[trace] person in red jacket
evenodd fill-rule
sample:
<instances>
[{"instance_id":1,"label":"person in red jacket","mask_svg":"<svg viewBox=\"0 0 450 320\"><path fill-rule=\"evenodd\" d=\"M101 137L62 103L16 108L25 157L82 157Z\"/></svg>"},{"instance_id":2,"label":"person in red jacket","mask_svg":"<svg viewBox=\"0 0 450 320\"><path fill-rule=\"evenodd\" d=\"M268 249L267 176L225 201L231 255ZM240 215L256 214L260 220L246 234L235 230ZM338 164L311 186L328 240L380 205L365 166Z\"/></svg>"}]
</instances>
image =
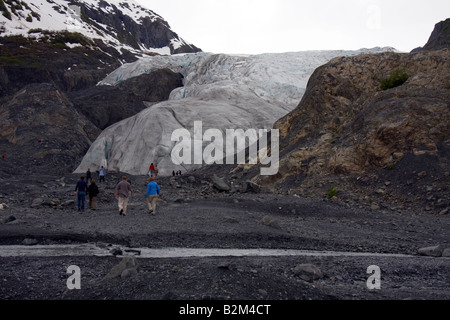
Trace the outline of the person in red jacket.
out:
<instances>
[{"instance_id":1,"label":"person in red jacket","mask_svg":"<svg viewBox=\"0 0 450 320\"><path fill-rule=\"evenodd\" d=\"M149 171L147 172L149 172L151 177L153 177L155 171L155 167L153 163L152 162L149 168Z\"/></svg>"}]
</instances>

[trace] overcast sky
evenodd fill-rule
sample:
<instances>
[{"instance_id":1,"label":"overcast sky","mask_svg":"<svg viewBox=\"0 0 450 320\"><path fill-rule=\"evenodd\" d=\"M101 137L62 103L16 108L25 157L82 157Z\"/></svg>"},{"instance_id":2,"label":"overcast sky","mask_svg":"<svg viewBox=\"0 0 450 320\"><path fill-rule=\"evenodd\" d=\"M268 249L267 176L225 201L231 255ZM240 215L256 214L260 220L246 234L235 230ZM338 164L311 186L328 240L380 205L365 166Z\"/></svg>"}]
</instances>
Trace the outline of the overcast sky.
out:
<instances>
[{"instance_id":1,"label":"overcast sky","mask_svg":"<svg viewBox=\"0 0 450 320\"><path fill-rule=\"evenodd\" d=\"M436 23L450 17L450 0L284 0L135 0L145 7L162 16L176 33L186 41L192 43L206 52L237 54L242 53L253 54L313 50L371 48L377 46L389 46L407 52L426 43Z\"/></svg>"}]
</instances>

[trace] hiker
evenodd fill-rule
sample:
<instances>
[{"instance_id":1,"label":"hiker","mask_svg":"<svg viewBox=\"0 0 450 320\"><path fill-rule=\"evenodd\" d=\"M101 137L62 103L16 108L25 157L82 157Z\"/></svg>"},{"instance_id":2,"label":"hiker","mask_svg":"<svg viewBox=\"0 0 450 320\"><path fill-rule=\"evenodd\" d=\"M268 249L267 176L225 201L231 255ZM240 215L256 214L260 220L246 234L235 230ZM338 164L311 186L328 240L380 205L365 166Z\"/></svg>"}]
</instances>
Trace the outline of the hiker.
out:
<instances>
[{"instance_id":1,"label":"hiker","mask_svg":"<svg viewBox=\"0 0 450 320\"><path fill-rule=\"evenodd\" d=\"M119 214L120 215L126 216L127 211L128 199L130 192L132 196L134 191L131 187L131 183L127 182L127 178L123 175L122 179L123 180L117 184L115 196L118 200Z\"/></svg>"},{"instance_id":2,"label":"hiker","mask_svg":"<svg viewBox=\"0 0 450 320\"><path fill-rule=\"evenodd\" d=\"M105 182L106 170L102 165L99 171L99 182L103 182L101 181Z\"/></svg>"},{"instance_id":3,"label":"hiker","mask_svg":"<svg viewBox=\"0 0 450 320\"><path fill-rule=\"evenodd\" d=\"M158 174L158 169L156 164L154 168L154 174L156 178Z\"/></svg>"},{"instance_id":4,"label":"hiker","mask_svg":"<svg viewBox=\"0 0 450 320\"><path fill-rule=\"evenodd\" d=\"M89 167L86 173L86 183L89 184L89 183L92 179L92 175Z\"/></svg>"},{"instance_id":5,"label":"hiker","mask_svg":"<svg viewBox=\"0 0 450 320\"><path fill-rule=\"evenodd\" d=\"M88 188L89 202L89 209L96 210L96 200L98 193L99 195L99 190L95 180L92 180L91 183Z\"/></svg>"},{"instance_id":6,"label":"hiker","mask_svg":"<svg viewBox=\"0 0 450 320\"><path fill-rule=\"evenodd\" d=\"M82 175L76 185L74 194L77 194L77 198L78 202L77 201L78 207L78 211L84 211L85 206L85 202L86 192L88 187L86 182L84 181L85 177L83 176Z\"/></svg>"},{"instance_id":7,"label":"hiker","mask_svg":"<svg viewBox=\"0 0 450 320\"><path fill-rule=\"evenodd\" d=\"M148 180L149 182L147 188L146 197L149 210L149 213L153 215L156 213L156 204L158 197L160 193L160 189L159 185L155 182L153 178L152 177Z\"/></svg>"},{"instance_id":8,"label":"hiker","mask_svg":"<svg viewBox=\"0 0 450 320\"><path fill-rule=\"evenodd\" d=\"M175 176L175 171L172 171L172 175Z\"/></svg>"},{"instance_id":9,"label":"hiker","mask_svg":"<svg viewBox=\"0 0 450 320\"><path fill-rule=\"evenodd\" d=\"M154 172L155 168L154 164L152 162L149 168L149 171L148 172L150 173L150 177L153 177Z\"/></svg>"}]
</instances>

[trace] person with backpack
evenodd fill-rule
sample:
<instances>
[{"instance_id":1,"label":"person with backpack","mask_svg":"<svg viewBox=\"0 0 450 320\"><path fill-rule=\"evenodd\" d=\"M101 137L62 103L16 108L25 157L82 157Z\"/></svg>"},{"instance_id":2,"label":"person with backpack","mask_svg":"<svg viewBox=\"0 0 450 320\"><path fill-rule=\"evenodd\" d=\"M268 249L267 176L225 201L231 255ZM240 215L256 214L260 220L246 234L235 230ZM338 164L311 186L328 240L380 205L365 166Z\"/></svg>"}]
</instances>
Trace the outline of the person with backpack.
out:
<instances>
[{"instance_id":1,"label":"person with backpack","mask_svg":"<svg viewBox=\"0 0 450 320\"><path fill-rule=\"evenodd\" d=\"M148 181L146 196L149 212L150 214L154 215L156 212L156 204L158 197L160 194L160 189L159 185L155 182L153 178L151 176Z\"/></svg>"},{"instance_id":2,"label":"person with backpack","mask_svg":"<svg viewBox=\"0 0 450 320\"><path fill-rule=\"evenodd\" d=\"M95 180L92 180L91 183L88 188L89 202L89 209L96 210L96 203L97 195L99 194L99 190Z\"/></svg>"}]
</instances>

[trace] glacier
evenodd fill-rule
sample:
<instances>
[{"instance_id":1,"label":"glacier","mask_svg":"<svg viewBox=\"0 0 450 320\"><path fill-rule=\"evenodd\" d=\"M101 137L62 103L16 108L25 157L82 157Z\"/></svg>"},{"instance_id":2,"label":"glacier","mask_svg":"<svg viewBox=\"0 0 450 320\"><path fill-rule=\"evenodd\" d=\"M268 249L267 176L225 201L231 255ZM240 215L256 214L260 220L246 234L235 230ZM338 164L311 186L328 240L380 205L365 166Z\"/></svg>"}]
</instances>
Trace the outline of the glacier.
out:
<instances>
[{"instance_id":1,"label":"glacier","mask_svg":"<svg viewBox=\"0 0 450 320\"><path fill-rule=\"evenodd\" d=\"M218 129L224 132L228 129L272 129L274 122L295 108L299 103L305 91L309 78L316 68L326 63L335 57L391 51L393 48L376 48L350 51L345 50L274 53L254 55L232 55L201 52L199 53L144 57L133 63L124 64L106 77L98 84L114 86L127 79L165 67L184 76L183 86L172 91L168 100L155 104L146 103L147 108L135 115L106 128L93 143L74 173L81 173L104 166L109 170L138 175L147 174L150 163L157 164L160 175L170 175L174 169L186 172L201 165L173 164L170 153L176 142L171 140L172 132L183 127L193 133L194 121L201 121L204 129Z\"/></svg>"}]
</instances>

